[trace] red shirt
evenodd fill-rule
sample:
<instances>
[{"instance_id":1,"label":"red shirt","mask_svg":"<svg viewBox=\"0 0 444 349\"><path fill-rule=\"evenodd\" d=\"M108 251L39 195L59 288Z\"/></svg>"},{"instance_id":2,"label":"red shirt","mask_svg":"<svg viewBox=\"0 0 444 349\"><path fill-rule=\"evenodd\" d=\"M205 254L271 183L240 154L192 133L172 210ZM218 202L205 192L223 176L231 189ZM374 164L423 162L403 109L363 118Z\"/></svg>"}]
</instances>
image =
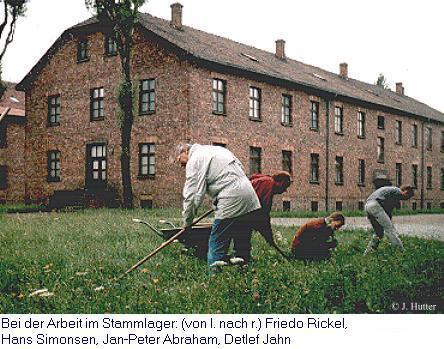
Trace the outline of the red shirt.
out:
<instances>
[{"instance_id":1,"label":"red shirt","mask_svg":"<svg viewBox=\"0 0 444 349\"><path fill-rule=\"evenodd\" d=\"M278 182L271 176L260 174L255 174L250 177L251 184L255 190L258 197L260 201L261 205L264 210L269 212L271 210L273 197L277 193L282 193L286 188L286 182Z\"/></svg>"},{"instance_id":2,"label":"red shirt","mask_svg":"<svg viewBox=\"0 0 444 349\"><path fill-rule=\"evenodd\" d=\"M326 224L324 218L320 218L318 219L312 220L301 226L297 231L292 242L291 247L293 251L296 247L301 248L306 248L310 249L315 248L319 248L320 246L324 246L328 239L334 234L332 229Z\"/></svg>"}]
</instances>

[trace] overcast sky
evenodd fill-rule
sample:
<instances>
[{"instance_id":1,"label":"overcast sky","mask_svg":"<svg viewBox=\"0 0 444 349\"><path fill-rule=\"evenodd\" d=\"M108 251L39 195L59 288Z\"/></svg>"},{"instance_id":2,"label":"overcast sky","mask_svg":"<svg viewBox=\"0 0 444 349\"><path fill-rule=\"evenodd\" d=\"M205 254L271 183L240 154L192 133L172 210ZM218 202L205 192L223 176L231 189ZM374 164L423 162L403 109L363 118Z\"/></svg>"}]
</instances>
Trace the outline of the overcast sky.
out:
<instances>
[{"instance_id":1,"label":"overcast sky","mask_svg":"<svg viewBox=\"0 0 444 349\"><path fill-rule=\"evenodd\" d=\"M395 82L403 82L406 94L444 112L444 18L444 0L424 0L420 1L404 0L286 0L264 1L260 0L180 0L183 6L183 24L269 51L274 52L276 39L285 39L287 57L334 72L339 72L339 63L348 62L350 77L374 84L380 72L384 74L391 88L395 88ZM88 18L91 14L85 9L84 0L30 0L26 17L19 20L14 42L10 46L3 63L3 80L17 82L22 79L65 29ZM158 17L170 19L170 4L176 0L149 0L142 10Z\"/></svg>"}]
</instances>

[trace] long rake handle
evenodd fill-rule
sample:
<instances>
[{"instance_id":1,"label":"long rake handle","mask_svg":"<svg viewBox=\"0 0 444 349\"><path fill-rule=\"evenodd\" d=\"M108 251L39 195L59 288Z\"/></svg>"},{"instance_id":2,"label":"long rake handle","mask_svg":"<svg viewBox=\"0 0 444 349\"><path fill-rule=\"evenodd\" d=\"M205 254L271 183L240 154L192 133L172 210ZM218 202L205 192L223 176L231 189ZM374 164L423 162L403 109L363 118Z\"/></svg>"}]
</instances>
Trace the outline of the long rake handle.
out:
<instances>
[{"instance_id":1,"label":"long rake handle","mask_svg":"<svg viewBox=\"0 0 444 349\"><path fill-rule=\"evenodd\" d=\"M149 254L134 265L130 268L117 279L120 279L128 274L137 268L142 264L152 257L164 248L170 244L186 231L186 230L199 222L211 214L215 210L211 209L198 218L189 226L185 228L184 228L178 232L169 239L163 243Z\"/></svg>"}]
</instances>

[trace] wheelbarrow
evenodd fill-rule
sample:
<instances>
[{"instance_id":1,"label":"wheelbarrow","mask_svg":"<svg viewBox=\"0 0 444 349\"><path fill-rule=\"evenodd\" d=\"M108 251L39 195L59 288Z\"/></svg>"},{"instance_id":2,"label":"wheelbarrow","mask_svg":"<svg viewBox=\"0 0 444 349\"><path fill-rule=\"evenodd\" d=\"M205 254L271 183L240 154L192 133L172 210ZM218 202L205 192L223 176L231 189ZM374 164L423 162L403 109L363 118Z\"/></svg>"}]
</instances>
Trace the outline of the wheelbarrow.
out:
<instances>
[{"instance_id":1,"label":"wheelbarrow","mask_svg":"<svg viewBox=\"0 0 444 349\"><path fill-rule=\"evenodd\" d=\"M182 234L176 240L183 244L185 250L191 252L195 256L201 259L207 259L208 244L212 223L198 223ZM147 226L152 230L160 237L165 240L169 239L180 231L183 227L177 227L172 223L164 220L160 220L159 223L164 224L168 224L169 228L164 228L158 229L149 223L139 219L133 219L134 222L143 224Z\"/></svg>"}]
</instances>

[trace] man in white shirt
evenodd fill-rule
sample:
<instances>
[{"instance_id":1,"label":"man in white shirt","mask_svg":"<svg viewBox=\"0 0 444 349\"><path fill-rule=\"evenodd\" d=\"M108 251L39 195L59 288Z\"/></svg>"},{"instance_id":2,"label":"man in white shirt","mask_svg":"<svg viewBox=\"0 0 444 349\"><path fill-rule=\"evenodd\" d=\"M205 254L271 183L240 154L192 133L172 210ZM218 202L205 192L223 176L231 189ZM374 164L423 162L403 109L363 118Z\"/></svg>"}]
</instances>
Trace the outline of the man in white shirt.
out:
<instances>
[{"instance_id":1,"label":"man in white shirt","mask_svg":"<svg viewBox=\"0 0 444 349\"><path fill-rule=\"evenodd\" d=\"M215 207L215 217L209 239L208 262L210 273L216 268L227 265L229 244L233 239L235 251L242 248L243 241L239 237L251 230L250 225L253 211L260 209L260 202L248 178L240 161L227 149L217 146L194 144L180 144L177 149L178 160L182 166L186 168L186 180L183 190L183 210L182 215L185 226L190 226L197 211L206 193L213 200ZM249 261L240 261L236 259L231 262L238 263Z\"/></svg>"}]
</instances>

